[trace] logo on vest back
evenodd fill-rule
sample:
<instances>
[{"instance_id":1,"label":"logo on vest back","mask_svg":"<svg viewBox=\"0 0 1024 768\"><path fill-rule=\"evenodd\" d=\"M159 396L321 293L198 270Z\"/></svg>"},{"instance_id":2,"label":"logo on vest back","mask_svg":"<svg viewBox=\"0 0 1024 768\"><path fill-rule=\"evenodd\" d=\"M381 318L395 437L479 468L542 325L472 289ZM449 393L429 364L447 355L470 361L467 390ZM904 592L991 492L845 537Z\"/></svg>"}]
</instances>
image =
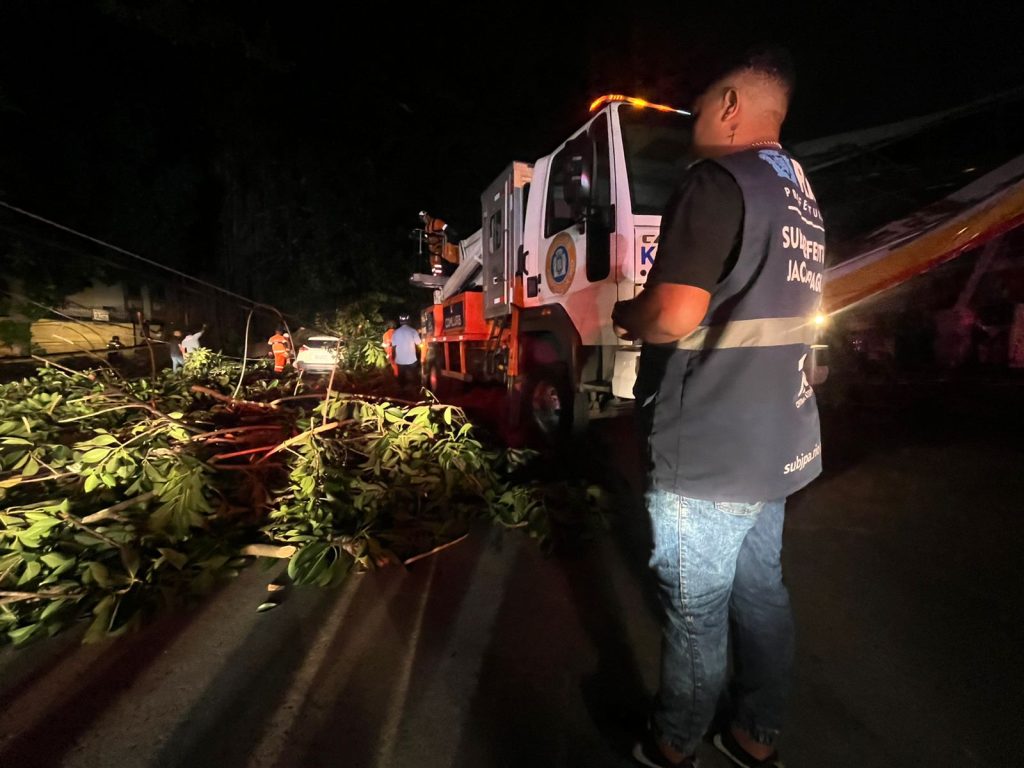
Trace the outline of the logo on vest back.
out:
<instances>
[{"instance_id":1,"label":"logo on vest back","mask_svg":"<svg viewBox=\"0 0 1024 768\"><path fill-rule=\"evenodd\" d=\"M762 150L758 152L759 158L768 163L779 177L787 180L796 185L802 194L812 200L816 199L800 163L783 153L773 150Z\"/></svg>"},{"instance_id":2,"label":"logo on vest back","mask_svg":"<svg viewBox=\"0 0 1024 768\"><path fill-rule=\"evenodd\" d=\"M815 395L812 387L809 382L806 371L805 366L807 355L806 353L800 357L798 364L798 369L800 376L800 384L794 405L799 409L809 399Z\"/></svg>"}]
</instances>

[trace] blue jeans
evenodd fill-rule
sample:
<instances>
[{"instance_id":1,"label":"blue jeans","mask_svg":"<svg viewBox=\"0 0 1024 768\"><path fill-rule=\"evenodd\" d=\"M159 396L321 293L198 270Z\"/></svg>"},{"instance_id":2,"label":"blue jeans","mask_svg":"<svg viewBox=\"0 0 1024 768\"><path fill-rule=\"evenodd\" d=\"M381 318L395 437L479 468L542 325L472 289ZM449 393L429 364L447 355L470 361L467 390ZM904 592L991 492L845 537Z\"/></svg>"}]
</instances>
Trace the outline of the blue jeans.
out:
<instances>
[{"instance_id":1,"label":"blue jeans","mask_svg":"<svg viewBox=\"0 0 1024 768\"><path fill-rule=\"evenodd\" d=\"M645 498L652 525L654 546L650 564L656 576L661 603L664 608L660 686L652 722L656 735L684 754L692 755L713 719L726 680L729 630L732 625L734 676L731 688L734 722L763 744L773 745L781 729L792 665L794 631L788 593L782 579L780 555L785 500L751 503L716 502L693 499L664 491L650 491Z\"/></svg>"},{"instance_id":2,"label":"blue jeans","mask_svg":"<svg viewBox=\"0 0 1024 768\"><path fill-rule=\"evenodd\" d=\"M170 359L172 366L172 372L177 372L178 368L183 366L184 361L182 357L171 355Z\"/></svg>"}]
</instances>

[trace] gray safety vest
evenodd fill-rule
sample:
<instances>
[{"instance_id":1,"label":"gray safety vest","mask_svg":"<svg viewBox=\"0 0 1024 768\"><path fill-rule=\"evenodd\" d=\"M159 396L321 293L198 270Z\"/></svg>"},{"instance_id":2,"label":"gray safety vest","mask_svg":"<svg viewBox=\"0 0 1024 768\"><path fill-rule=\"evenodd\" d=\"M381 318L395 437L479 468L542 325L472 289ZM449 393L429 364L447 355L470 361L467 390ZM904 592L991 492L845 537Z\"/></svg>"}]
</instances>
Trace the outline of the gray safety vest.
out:
<instances>
[{"instance_id":1,"label":"gray safety vest","mask_svg":"<svg viewBox=\"0 0 1024 768\"><path fill-rule=\"evenodd\" d=\"M735 267L713 290L707 314L698 329L673 346L644 345L636 393L647 434L652 486L694 498L721 501L765 501L783 498L807 484L821 472L820 428L814 393L808 379L810 345L815 339L814 317L820 306L824 264L824 225L816 200L799 164L781 149L751 149L714 160L734 177L743 194L744 214L741 248Z\"/></svg>"}]
</instances>

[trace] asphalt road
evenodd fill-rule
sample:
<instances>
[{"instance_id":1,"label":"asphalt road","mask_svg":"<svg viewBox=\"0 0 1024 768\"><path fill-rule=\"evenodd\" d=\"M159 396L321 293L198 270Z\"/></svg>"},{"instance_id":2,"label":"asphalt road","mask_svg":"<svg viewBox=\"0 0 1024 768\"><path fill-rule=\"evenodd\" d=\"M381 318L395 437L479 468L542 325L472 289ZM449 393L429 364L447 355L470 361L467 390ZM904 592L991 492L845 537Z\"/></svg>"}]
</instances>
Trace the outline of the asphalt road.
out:
<instances>
[{"instance_id":1,"label":"asphalt road","mask_svg":"<svg viewBox=\"0 0 1024 768\"><path fill-rule=\"evenodd\" d=\"M194 612L167 616L135 636L98 646L80 646L72 633L0 657L0 766L269 768L273 766L459 767L629 766L627 754L657 683L659 641L656 605L646 573L647 529L636 499L639 483L629 420L596 423L584 444L554 460L607 478L618 500L611 531L589 541L566 542L550 557L518 532L478 528L467 541L406 570L393 568L358 576L335 590L291 589L277 610L256 614L273 573L254 566ZM798 658L790 724L781 747L788 766L823 768L915 766L1018 766L1024 763L1024 574L1023 389L1015 385L903 385L859 392L824 415L826 474L788 505L784 563L798 624ZM702 765L724 766L711 749Z\"/></svg>"}]
</instances>

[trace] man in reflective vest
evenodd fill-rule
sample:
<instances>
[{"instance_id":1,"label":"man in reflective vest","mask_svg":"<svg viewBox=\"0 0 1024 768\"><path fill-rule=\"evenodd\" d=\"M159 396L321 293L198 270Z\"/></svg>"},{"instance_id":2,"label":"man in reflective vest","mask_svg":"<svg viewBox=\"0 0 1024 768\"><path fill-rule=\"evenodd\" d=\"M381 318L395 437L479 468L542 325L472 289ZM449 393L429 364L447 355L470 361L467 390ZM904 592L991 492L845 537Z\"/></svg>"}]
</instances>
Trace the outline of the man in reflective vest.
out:
<instances>
[{"instance_id":1,"label":"man in reflective vest","mask_svg":"<svg viewBox=\"0 0 1024 768\"><path fill-rule=\"evenodd\" d=\"M644 341L635 393L645 432L649 477L646 503L655 542L651 559L665 611L660 686L648 734L633 750L636 761L647 766L693 766L698 743L712 721L726 681L728 636L731 623L734 655L730 724L714 735L715 746L739 766L778 766L775 742L780 732L793 655L793 621L779 563L785 499L821 472L821 442L816 404L808 373L824 265L824 228L817 201L801 167L778 143L792 88L792 66L787 53L765 48L748 54L705 89L694 107L693 142L700 161L688 168L663 215L657 259L638 298L617 304L612 318L622 337Z\"/></svg>"},{"instance_id":2,"label":"man in reflective vest","mask_svg":"<svg viewBox=\"0 0 1024 768\"><path fill-rule=\"evenodd\" d=\"M275 363L274 369L275 373L282 373L289 360L291 348L290 340L288 334L283 329L278 328L274 335L269 338L268 340Z\"/></svg>"}]
</instances>

